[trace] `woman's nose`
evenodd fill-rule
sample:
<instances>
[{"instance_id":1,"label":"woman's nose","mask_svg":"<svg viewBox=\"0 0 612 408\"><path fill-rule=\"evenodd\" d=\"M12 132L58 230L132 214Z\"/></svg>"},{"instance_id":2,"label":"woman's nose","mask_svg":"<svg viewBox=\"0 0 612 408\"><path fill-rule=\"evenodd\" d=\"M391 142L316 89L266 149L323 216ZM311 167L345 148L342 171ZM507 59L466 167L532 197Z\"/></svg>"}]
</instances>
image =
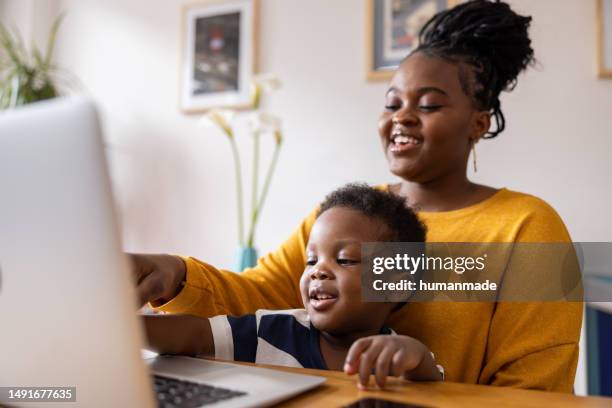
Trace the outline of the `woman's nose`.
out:
<instances>
[{"instance_id":1,"label":"woman's nose","mask_svg":"<svg viewBox=\"0 0 612 408\"><path fill-rule=\"evenodd\" d=\"M407 107L403 107L403 108L396 111L392 117L392 121L393 125L398 125L409 126L417 124L419 120L418 116L411 108Z\"/></svg>"}]
</instances>

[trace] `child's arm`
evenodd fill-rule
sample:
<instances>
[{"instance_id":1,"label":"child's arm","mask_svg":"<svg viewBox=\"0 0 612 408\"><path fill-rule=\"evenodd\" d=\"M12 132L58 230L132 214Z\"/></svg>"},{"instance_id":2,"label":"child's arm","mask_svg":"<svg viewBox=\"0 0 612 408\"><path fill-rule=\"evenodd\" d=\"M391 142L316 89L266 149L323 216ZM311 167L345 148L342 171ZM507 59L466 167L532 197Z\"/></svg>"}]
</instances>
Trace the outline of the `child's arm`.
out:
<instances>
[{"instance_id":1,"label":"child's arm","mask_svg":"<svg viewBox=\"0 0 612 408\"><path fill-rule=\"evenodd\" d=\"M384 388L387 376L402 376L409 380L432 381L443 380L443 374L435 363L431 353L425 345L417 340L408 336L390 335L379 335L359 339L352 345L347 355L344 371L350 375L359 373L359 388L367 387L370 375L374 369L377 387Z\"/></svg>"},{"instance_id":2,"label":"child's arm","mask_svg":"<svg viewBox=\"0 0 612 408\"><path fill-rule=\"evenodd\" d=\"M210 323L208 319L189 315L144 315L143 317L148 347L152 350L161 354L201 355L214 357L215 351L213 337Z\"/></svg>"}]
</instances>

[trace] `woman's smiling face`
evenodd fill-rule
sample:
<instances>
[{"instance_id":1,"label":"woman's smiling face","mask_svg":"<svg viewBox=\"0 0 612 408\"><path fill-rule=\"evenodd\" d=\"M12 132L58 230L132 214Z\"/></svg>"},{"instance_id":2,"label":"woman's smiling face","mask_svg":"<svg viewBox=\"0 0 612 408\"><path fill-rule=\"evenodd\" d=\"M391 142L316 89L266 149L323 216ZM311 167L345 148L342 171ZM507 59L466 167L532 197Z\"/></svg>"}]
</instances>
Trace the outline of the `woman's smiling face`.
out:
<instances>
[{"instance_id":1,"label":"woman's smiling face","mask_svg":"<svg viewBox=\"0 0 612 408\"><path fill-rule=\"evenodd\" d=\"M490 117L488 112L477 109L472 99L462 87L459 74L460 66L467 71L462 75L469 81L471 72L469 67L418 52L406 59L400 66L391 81L385 100L385 108L379 120L379 136L392 173L406 180L424 183L454 172L464 172L472 141L480 138L489 129Z\"/></svg>"}]
</instances>

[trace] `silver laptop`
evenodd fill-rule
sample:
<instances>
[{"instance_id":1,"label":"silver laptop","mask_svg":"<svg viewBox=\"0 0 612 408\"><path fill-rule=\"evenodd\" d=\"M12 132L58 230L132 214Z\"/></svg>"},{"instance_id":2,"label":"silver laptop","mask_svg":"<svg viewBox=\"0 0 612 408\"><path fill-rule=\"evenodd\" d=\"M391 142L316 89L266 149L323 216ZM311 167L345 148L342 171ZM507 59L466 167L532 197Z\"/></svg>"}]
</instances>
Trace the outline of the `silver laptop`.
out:
<instances>
[{"instance_id":1,"label":"silver laptop","mask_svg":"<svg viewBox=\"0 0 612 408\"><path fill-rule=\"evenodd\" d=\"M183 357L159 357L145 361L141 356L143 332L137 313L136 295L127 259L122 253L96 110L91 102L77 98L42 102L0 114L0 404L17 405L54 399L66 406L102 407L198 406L213 403L214 407L262 406L275 403L321 384L324 378ZM40 390L58 390L54 393Z\"/></svg>"}]
</instances>

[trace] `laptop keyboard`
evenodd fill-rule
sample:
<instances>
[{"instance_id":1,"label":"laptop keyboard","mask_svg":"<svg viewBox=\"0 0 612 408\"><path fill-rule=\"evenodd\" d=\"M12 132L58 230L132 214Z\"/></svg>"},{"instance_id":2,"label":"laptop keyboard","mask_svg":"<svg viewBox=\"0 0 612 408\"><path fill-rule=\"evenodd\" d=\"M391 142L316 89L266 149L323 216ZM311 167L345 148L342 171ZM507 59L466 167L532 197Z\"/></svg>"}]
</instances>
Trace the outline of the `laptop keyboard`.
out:
<instances>
[{"instance_id":1,"label":"laptop keyboard","mask_svg":"<svg viewBox=\"0 0 612 408\"><path fill-rule=\"evenodd\" d=\"M172 378L154 375L154 388L159 406L165 408L183 408L200 407L198 406L213 404L219 401L227 400L235 397L247 395L246 393L231 390Z\"/></svg>"}]
</instances>

